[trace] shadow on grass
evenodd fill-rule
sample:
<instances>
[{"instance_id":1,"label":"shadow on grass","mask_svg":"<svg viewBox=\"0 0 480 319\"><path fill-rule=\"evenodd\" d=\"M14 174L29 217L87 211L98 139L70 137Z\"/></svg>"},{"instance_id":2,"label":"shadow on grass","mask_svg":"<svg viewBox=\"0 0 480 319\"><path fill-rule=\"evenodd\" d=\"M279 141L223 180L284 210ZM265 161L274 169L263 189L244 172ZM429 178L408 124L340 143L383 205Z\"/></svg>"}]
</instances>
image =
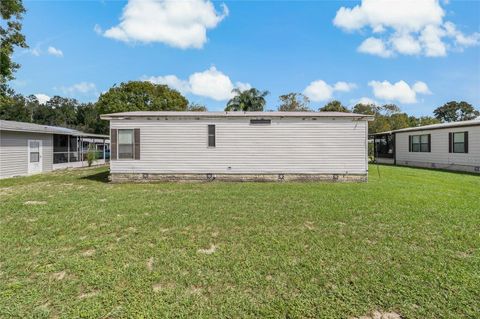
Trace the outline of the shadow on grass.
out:
<instances>
[{"instance_id":1,"label":"shadow on grass","mask_svg":"<svg viewBox=\"0 0 480 319\"><path fill-rule=\"evenodd\" d=\"M104 171L98 173L86 175L87 176L82 176L80 179L88 180L98 182L105 183L109 183L109 173L108 171Z\"/></svg>"}]
</instances>

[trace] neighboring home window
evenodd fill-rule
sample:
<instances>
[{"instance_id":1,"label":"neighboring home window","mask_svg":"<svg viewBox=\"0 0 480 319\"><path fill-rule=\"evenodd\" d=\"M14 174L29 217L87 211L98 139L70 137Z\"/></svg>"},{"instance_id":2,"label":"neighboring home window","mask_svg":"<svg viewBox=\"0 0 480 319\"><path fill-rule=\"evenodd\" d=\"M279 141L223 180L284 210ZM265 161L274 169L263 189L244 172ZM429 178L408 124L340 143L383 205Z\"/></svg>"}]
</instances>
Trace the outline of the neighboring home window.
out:
<instances>
[{"instance_id":1,"label":"neighboring home window","mask_svg":"<svg viewBox=\"0 0 480 319\"><path fill-rule=\"evenodd\" d=\"M208 147L215 147L216 145L215 125L208 125Z\"/></svg>"},{"instance_id":2,"label":"neighboring home window","mask_svg":"<svg viewBox=\"0 0 480 319\"><path fill-rule=\"evenodd\" d=\"M267 125L271 124L271 120L269 119L251 119L250 122L251 125Z\"/></svg>"},{"instance_id":3,"label":"neighboring home window","mask_svg":"<svg viewBox=\"0 0 480 319\"><path fill-rule=\"evenodd\" d=\"M134 157L134 138L133 129L119 129L118 132L118 158L121 159L133 159Z\"/></svg>"},{"instance_id":4,"label":"neighboring home window","mask_svg":"<svg viewBox=\"0 0 480 319\"><path fill-rule=\"evenodd\" d=\"M430 152L431 148L431 135L429 134L425 134L423 135L417 135L409 136L410 144L410 152Z\"/></svg>"},{"instance_id":5,"label":"neighboring home window","mask_svg":"<svg viewBox=\"0 0 480 319\"><path fill-rule=\"evenodd\" d=\"M449 133L449 152L452 153L468 153L468 132L456 132L452 133Z\"/></svg>"}]
</instances>

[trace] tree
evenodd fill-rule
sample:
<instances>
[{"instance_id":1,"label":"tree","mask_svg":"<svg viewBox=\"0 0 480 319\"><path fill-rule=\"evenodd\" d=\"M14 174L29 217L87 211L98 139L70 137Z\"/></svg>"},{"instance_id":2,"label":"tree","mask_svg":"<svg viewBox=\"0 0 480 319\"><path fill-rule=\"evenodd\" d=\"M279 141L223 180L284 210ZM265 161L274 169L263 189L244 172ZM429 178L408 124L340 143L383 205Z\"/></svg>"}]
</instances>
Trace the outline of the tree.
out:
<instances>
[{"instance_id":1,"label":"tree","mask_svg":"<svg viewBox=\"0 0 480 319\"><path fill-rule=\"evenodd\" d=\"M325 105L325 106L319 109L320 112L344 112L349 113L350 111L347 107L343 106L341 102L337 100L333 100Z\"/></svg>"},{"instance_id":2,"label":"tree","mask_svg":"<svg viewBox=\"0 0 480 319\"><path fill-rule=\"evenodd\" d=\"M433 117L429 116L422 116L418 118L414 116L410 116L409 119L409 127L413 127L437 124L441 122L437 119Z\"/></svg>"},{"instance_id":3,"label":"tree","mask_svg":"<svg viewBox=\"0 0 480 319\"><path fill-rule=\"evenodd\" d=\"M475 118L480 115L480 112L477 110L470 104L464 101L458 102L454 101L450 101L434 110L434 114L437 119L443 122L450 122L470 120Z\"/></svg>"},{"instance_id":4,"label":"tree","mask_svg":"<svg viewBox=\"0 0 480 319\"><path fill-rule=\"evenodd\" d=\"M0 14L3 21L0 25L0 93L5 97L7 89L6 83L14 78L13 73L14 75L15 70L19 68L19 64L15 63L11 58L14 51L15 47L28 48L25 37L21 32L22 27L21 20L25 10L21 0L1 0L0 10Z\"/></svg>"},{"instance_id":5,"label":"tree","mask_svg":"<svg viewBox=\"0 0 480 319\"><path fill-rule=\"evenodd\" d=\"M201 104L195 103L190 103L188 107L188 111L197 112L204 112L208 111L206 106Z\"/></svg>"},{"instance_id":6,"label":"tree","mask_svg":"<svg viewBox=\"0 0 480 319\"><path fill-rule=\"evenodd\" d=\"M186 111L188 106L188 100L181 94L177 91L168 87L167 85L155 84L145 81L130 81L111 88L105 93L100 96L96 104L97 110L99 114L103 114L119 112L138 111ZM108 133L108 121L101 121L100 128L100 132Z\"/></svg>"},{"instance_id":7,"label":"tree","mask_svg":"<svg viewBox=\"0 0 480 319\"><path fill-rule=\"evenodd\" d=\"M278 111L291 112L307 112L312 110L309 107L310 101L308 97L301 93L288 93L279 97L281 103L278 108Z\"/></svg>"},{"instance_id":8,"label":"tree","mask_svg":"<svg viewBox=\"0 0 480 319\"><path fill-rule=\"evenodd\" d=\"M258 89L254 88L242 91L238 88L236 88L231 91L236 94L233 98L228 101L225 111L263 111L266 103L265 97L270 93L267 91L259 91Z\"/></svg>"},{"instance_id":9,"label":"tree","mask_svg":"<svg viewBox=\"0 0 480 319\"><path fill-rule=\"evenodd\" d=\"M31 96L26 98L20 94L15 94L11 95L10 94L6 95L0 95L0 119L5 120L17 121L24 122L33 122L33 111L38 101L35 96Z\"/></svg>"},{"instance_id":10,"label":"tree","mask_svg":"<svg viewBox=\"0 0 480 319\"><path fill-rule=\"evenodd\" d=\"M77 129L85 132L94 133L101 132L101 121L97 109L94 104L90 103L83 103L78 106L76 116Z\"/></svg>"},{"instance_id":11,"label":"tree","mask_svg":"<svg viewBox=\"0 0 480 319\"><path fill-rule=\"evenodd\" d=\"M389 120L390 126L390 130L395 130L405 128L410 126L409 116L405 113L396 113L391 115L390 114Z\"/></svg>"},{"instance_id":12,"label":"tree","mask_svg":"<svg viewBox=\"0 0 480 319\"><path fill-rule=\"evenodd\" d=\"M373 104L367 104L359 103L354 106L352 111L353 113L369 115L375 115L379 113L381 108Z\"/></svg>"}]
</instances>

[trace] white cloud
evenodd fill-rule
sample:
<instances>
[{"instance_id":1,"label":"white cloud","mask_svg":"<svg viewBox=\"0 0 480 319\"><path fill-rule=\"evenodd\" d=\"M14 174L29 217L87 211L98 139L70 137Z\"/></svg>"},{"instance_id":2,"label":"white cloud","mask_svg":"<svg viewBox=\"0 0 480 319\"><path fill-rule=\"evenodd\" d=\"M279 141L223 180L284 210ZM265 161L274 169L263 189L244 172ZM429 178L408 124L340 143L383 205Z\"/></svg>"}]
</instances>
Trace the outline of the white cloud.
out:
<instances>
[{"instance_id":1,"label":"white cloud","mask_svg":"<svg viewBox=\"0 0 480 319\"><path fill-rule=\"evenodd\" d=\"M50 100L51 97L47 95L42 93L37 93L39 94L34 94L35 98L36 97L40 104L44 104L49 100Z\"/></svg>"},{"instance_id":2,"label":"white cloud","mask_svg":"<svg viewBox=\"0 0 480 319\"><path fill-rule=\"evenodd\" d=\"M350 83L342 81L338 81L340 82L335 83L334 88L335 91L348 92L356 88L358 86L354 83Z\"/></svg>"},{"instance_id":3,"label":"white cloud","mask_svg":"<svg viewBox=\"0 0 480 319\"><path fill-rule=\"evenodd\" d=\"M100 25L96 24L95 24L93 29L96 34L100 35L104 32L103 31Z\"/></svg>"},{"instance_id":4,"label":"white cloud","mask_svg":"<svg viewBox=\"0 0 480 319\"><path fill-rule=\"evenodd\" d=\"M376 105L380 104L376 101L370 98L366 97L362 97L359 99L350 101L353 103L351 104L360 104L369 105L374 104L372 105Z\"/></svg>"},{"instance_id":5,"label":"white cloud","mask_svg":"<svg viewBox=\"0 0 480 319\"><path fill-rule=\"evenodd\" d=\"M192 94L213 99L219 101L227 100L233 97L232 90L236 87L243 91L252 87L249 83L237 82L234 84L229 77L212 66L212 67L204 71L191 74L187 80L183 80L174 75L170 75L153 77L144 77L141 79L154 83L161 84L165 84L179 91L184 94Z\"/></svg>"},{"instance_id":6,"label":"white cloud","mask_svg":"<svg viewBox=\"0 0 480 319\"><path fill-rule=\"evenodd\" d=\"M332 98L335 91L348 92L355 88L356 88L356 84L352 83L343 82L343 81L338 82L333 85L331 85L322 80L317 80L310 83L305 89L302 93L310 98L310 100L315 102L324 101L328 100Z\"/></svg>"},{"instance_id":7,"label":"white cloud","mask_svg":"<svg viewBox=\"0 0 480 319\"><path fill-rule=\"evenodd\" d=\"M228 14L228 9L226 5L222 3L222 8L223 12L218 13L211 1L206 0L173 1L167 0L129 0L123 11L120 24L105 31L103 36L126 42L140 42L144 43L159 42L175 47L184 49L189 48L202 48L207 40L207 29L215 28Z\"/></svg>"},{"instance_id":8,"label":"white cloud","mask_svg":"<svg viewBox=\"0 0 480 319\"><path fill-rule=\"evenodd\" d=\"M392 56L392 51L388 49L387 48L382 40L377 38L371 37L363 41L361 45L358 47L358 51L364 53L366 53L379 56L384 58Z\"/></svg>"},{"instance_id":9,"label":"white cloud","mask_svg":"<svg viewBox=\"0 0 480 319\"><path fill-rule=\"evenodd\" d=\"M47 50L48 54L59 57L63 57L63 52L59 49L56 48L52 46L49 46Z\"/></svg>"},{"instance_id":10,"label":"white cloud","mask_svg":"<svg viewBox=\"0 0 480 319\"><path fill-rule=\"evenodd\" d=\"M62 86L58 88L56 87L53 89L61 91L64 95L70 96L79 95L77 94L84 95L98 95L98 92L96 87L94 83L88 82L80 82L67 87L63 86Z\"/></svg>"},{"instance_id":11,"label":"white cloud","mask_svg":"<svg viewBox=\"0 0 480 319\"><path fill-rule=\"evenodd\" d=\"M376 98L382 99L388 101L396 101L407 104L417 103L417 94L431 94L431 93L426 83L419 81L412 86L411 86L402 80L392 84L387 81L379 82L381 81L371 81L367 84L373 88L373 93Z\"/></svg>"},{"instance_id":12,"label":"white cloud","mask_svg":"<svg viewBox=\"0 0 480 319\"><path fill-rule=\"evenodd\" d=\"M408 33L404 34L397 34L392 36L390 40L392 44L394 49L398 52L402 54L411 55L417 55L422 52L421 51L422 49L420 43L413 37L409 34Z\"/></svg>"},{"instance_id":13,"label":"white cloud","mask_svg":"<svg viewBox=\"0 0 480 319\"><path fill-rule=\"evenodd\" d=\"M383 57L391 57L394 53L410 55L423 55L431 57L445 56L452 45L456 48L461 50L466 47L480 45L480 33L476 32L470 35L466 35L459 31L452 22L444 21L445 13L438 0L424 0L420 1L406 0L364 0L353 8L341 7L338 11L333 21L334 25L346 31L355 31L370 29L373 34L382 34L382 37L369 37L359 46L358 51Z\"/></svg>"},{"instance_id":14,"label":"white cloud","mask_svg":"<svg viewBox=\"0 0 480 319\"><path fill-rule=\"evenodd\" d=\"M31 54L34 56L40 56L40 52L41 53L39 49L40 48L34 48L30 50Z\"/></svg>"},{"instance_id":15,"label":"white cloud","mask_svg":"<svg viewBox=\"0 0 480 319\"><path fill-rule=\"evenodd\" d=\"M421 94L432 94L432 93L429 89L426 83L421 81L417 81L412 87L415 92Z\"/></svg>"}]
</instances>

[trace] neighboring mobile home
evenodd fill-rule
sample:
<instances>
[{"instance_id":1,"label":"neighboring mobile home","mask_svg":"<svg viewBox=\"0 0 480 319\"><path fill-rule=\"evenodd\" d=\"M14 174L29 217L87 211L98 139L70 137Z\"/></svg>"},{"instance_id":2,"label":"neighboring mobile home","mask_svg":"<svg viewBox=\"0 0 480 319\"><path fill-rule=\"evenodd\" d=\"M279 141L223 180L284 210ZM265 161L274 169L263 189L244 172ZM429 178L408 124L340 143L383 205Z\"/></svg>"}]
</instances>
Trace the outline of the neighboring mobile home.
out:
<instances>
[{"instance_id":1,"label":"neighboring mobile home","mask_svg":"<svg viewBox=\"0 0 480 319\"><path fill-rule=\"evenodd\" d=\"M368 123L373 117L359 114L328 112L130 112L101 115L101 119L110 120L112 146L110 167L111 181L137 180L181 180L185 179L198 180L314 180L326 179L337 180L366 180L368 171L367 150Z\"/></svg>"},{"instance_id":2,"label":"neighboring mobile home","mask_svg":"<svg viewBox=\"0 0 480 319\"><path fill-rule=\"evenodd\" d=\"M469 172L480 173L480 119L466 121L437 124L419 127L408 128L387 132L373 134L375 148L374 153L377 162L401 165L444 169Z\"/></svg>"},{"instance_id":3,"label":"neighboring mobile home","mask_svg":"<svg viewBox=\"0 0 480 319\"><path fill-rule=\"evenodd\" d=\"M0 178L27 175L50 171L63 168L87 166L86 155L91 144L95 149L97 158L95 164L103 164L108 159L109 153L109 144L108 135L102 135L86 133L66 128L11 121L0 120Z\"/></svg>"}]
</instances>

